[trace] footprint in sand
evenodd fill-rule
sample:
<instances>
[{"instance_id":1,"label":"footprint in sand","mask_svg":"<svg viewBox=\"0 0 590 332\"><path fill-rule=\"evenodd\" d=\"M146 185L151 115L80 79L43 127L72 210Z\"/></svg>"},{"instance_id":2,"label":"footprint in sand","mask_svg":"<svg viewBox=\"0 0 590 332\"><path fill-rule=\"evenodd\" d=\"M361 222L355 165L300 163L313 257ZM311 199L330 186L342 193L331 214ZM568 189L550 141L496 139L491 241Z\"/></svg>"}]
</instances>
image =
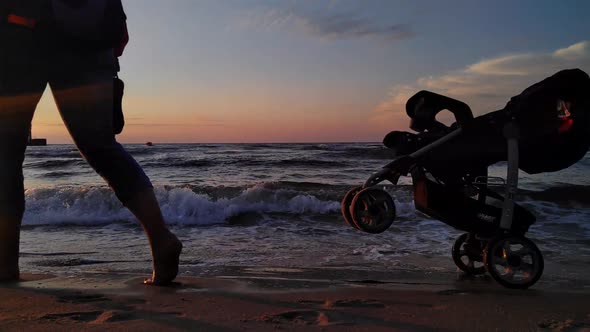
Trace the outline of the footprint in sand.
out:
<instances>
[{"instance_id":1,"label":"footprint in sand","mask_svg":"<svg viewBox=\"0 0 590 332\"><path fill-rule=\"evenodd\" d=\"M76 304L85 303L100 302L113 301L101 294L70 294L68 295L63 295L58 297L57 301L63 303L71 303Z\"/></svg>"},{"instance_id":2,"label":"footprint in sand","mask_svg":"<svg viewBox=\"0 0 590 332\"><path fill-rule=\"evenodd\" d=\"M326 313L318 311L309 310L305 311L291 311L278 314L274 315L267 315L262 317L261 320L265 322L276 324L280 324L289 323L300 325L308 325L325 326L339 324L338 322L334 322L330 320Z\"/></svg>"},{"instance_id":3,"label":"footprint in sand","mask_svg":"<svg viewBox=\"0 0 590 332\"><path fill-rule=\"evenodd\" d=\"M326 308L344 308L348 307L353 308L384 308L385 306L384 304L376 300L368 299L355 299L353 300L336 300L334 301L330 300L322 301L306 300L302 300L298 302L299 304L320 306Z\"/></svg>"},{"instance_id":4,"label":"footprint in sand","mask_svg":"<svg viewBox=\"0 0 590 332\"><path fill-rule=\"evenodd\" d=\"M102 311L91 311L87 312L71 312L55 314L48 314L41 317L41 319L57 321L63 319L68 319L81 322L89 322L93 321L103 313Z\"/></svg>"},{"instance_id":5,"label":"footprint in sand","mask_svg":"<svg viewBox=\"0 0 590 332\"><path fill-rule=\"evenodd\" d=\"M450 289L446 290L439 291L435 294L446 296L455 295L466 295L474 292L463 290Z\"/></svg>"},{"instance_id":6,"label":"footprint in sand","mask_svg":"<svg viewBox=\"0 0 590 332\"><path fill-rule=\"evenodd\" d=\"M563 332L567 331L586 332L590 331L590 324L580 322L576 322L571 319L561 321L553 320L549 320L543 321L538 323L539 331Z\"/></svg>"},{"instance_id":7,"label":"footprint in sand","mask_svg":"<svg viewBox=\"0 0 590 332\"><path fill-rule=\"evenodd\" d=\"M138 319L134 314L130 312L108 311L89 311L87 312L71 312L55 314L48 314L40 318L42 319L56 321L66 319L75 321L80 322L86 322L92 324L100 324L105 323L126 321Z\"/></svg>"},{"instance_id":8,"label":"footprint in sand","mask_svg":"<svg viewBox=\"0 0 590 332\"><path fill-rule=\"evenodd\" d=\"M99 316L90 323L93 324L99 324L115 322L129 321L131 320L140 319L135 314L131 312L109 311L105 311Z\"/></svg>"},{"instance_id":9,"label":"footprint in sand","mask_svg":"<svg viewBox=\"0 0 590 332\"><path fill-rule=\"evenodd\" d=\"M326 301L324 305L326 307L342 307L363 308L384 308L385 306L384 304L378 301L369 299L358 299L354 300L346 300Z\"/></svg>"},{"instance_id":10,"label":"footprint in sand","mask_svg":"<svg viewBox=\"0 0 590 332\"><path fill-rule=\"evenodd\" d=\"M136 305L145 304L149 301L139 298L130 298L123 301L127 304L132 305Z\"/></svg>"}]
</instances>

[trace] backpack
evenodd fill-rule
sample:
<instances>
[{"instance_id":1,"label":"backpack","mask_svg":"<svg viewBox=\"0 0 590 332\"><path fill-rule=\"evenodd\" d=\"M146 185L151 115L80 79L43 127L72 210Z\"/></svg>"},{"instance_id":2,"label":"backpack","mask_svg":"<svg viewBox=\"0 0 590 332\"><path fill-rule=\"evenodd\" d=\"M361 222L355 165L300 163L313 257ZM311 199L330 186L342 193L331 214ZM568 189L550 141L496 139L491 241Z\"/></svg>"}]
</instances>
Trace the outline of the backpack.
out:
<instances>
[{"instance_id":1,"label":"backpack","mask_svg":"<svg viewBox=\"0 0 590 332\"><path fill-rule=\"evenodd\" d=\"M122 4L120 0L51 0L51 12L54 30L58 39L71 48L83 51L94 51L120 47L119 46L126 37L126 16Z\"/></svg>"}]
</instances>

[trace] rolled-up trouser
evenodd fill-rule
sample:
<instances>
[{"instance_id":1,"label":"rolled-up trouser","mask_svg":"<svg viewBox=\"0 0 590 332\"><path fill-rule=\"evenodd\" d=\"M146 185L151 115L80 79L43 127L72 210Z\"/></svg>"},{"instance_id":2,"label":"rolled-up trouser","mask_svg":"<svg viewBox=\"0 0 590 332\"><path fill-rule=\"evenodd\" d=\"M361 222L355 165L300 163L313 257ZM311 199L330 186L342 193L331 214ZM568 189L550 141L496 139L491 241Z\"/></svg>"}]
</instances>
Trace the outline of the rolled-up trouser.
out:
<instances>
[{"instance_id":1,"label":"rolled-up trouser","mask_svg":"<svg viewBox=\"0 0 590 332\"><path fill-rule=\"evenodd\" d=\"M64 50L55 50L42 44L30 31L17 27L9 27L0 30L0 35L3 45L0 51L0 221L3 216L21 218L24 211L24 192L22 166L30 126L35 109L48 82L51 88L61 116L75 143L83 156L89 163L107 182L124 205L137 193L152 187L151 182L137 163L116 140L113 131L112 117L113 111L113 75L114 71L112 53L77 53Z\"/></svg>"}]
</instances>

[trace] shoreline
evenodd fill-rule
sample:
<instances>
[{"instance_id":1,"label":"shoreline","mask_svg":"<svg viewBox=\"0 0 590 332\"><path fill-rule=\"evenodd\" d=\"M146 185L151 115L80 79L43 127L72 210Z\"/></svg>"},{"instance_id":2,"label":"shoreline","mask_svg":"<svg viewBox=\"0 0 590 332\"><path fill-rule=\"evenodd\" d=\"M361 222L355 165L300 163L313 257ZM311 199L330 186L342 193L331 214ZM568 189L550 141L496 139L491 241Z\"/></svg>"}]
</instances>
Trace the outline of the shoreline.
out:
<instances>
[{"instance_id":1,"label":"shoreline","mask_svg":"<svg viewBox=\"0 0 590 332\"><path fill-rule=\"evenodd\" d=\"M167 331L205 330L210 331L273 331L277 330L314 331L471 331L590 331L590 285L561 287L547 284L524 291L504 289L489 278L463 278L449 275L401 271L385 279L367 273L371 279L362 279L362 272L335 270L312 271L293 268L244 267L209 276L191 277L183 276L171 287L156 287L142 285L143 275L98 273L72 277L24 274L22 282L0 285L0 331L13 331L81 330L90 331L160 330Z\"/></svg>"}]
</instances>

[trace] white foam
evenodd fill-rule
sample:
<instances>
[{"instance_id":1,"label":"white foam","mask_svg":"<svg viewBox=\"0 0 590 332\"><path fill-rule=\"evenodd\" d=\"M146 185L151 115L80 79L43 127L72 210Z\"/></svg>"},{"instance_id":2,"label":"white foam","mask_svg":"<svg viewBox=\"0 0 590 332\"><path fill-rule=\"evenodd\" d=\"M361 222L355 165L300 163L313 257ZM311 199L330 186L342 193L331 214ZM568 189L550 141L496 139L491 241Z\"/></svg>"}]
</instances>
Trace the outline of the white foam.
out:
<instances>
[{"instance_id":1,"label":"white foam","mask_svg":"<svg viewBox=\"0 0 590 332\"><path fill-rule=\"evenodd\" d=\"M224 223L230 218L246 213L321 214L333 213L339 211L340 206L339 202L323 201L314 196L287 190L266 188L261 185L247 189L237 196L232 198L223 198L215 200L207 195L195 193L190 188L170 188L158 187L155 191L164 216L168 223L187 225L204 225ZM98 187L64 187L58 188L31 189L26 191L27 204L24 219L24 225L37 225L70 224L85 225L106 224L119 220L133 220L131 213L126 209L122 205L108 188Z\"/></svg>"},{"instance_id":2,"label":"white foam","mask_svg":"<svg viewBox=\"0 0 590 332\"><path fill-rule=\"evenodd\" d=\"M89 225L110 223L112 221L130 219L132 216L122 205L111 191L106 188L89 188L85 187L75 188L64 187L62 188L46 188L30 189L25 192L26 200L26 209L23 221L24 225L78 224Z\"/></svg>"},{"instance_id":3,"label":"white foam","mask_svg":"<svg viewBox=\"0 0 590 332\"><path fill-rule=\"evenodd\" d=\"M181 224L213 224L222 223L229 218L245 213L282 213L291 214L314 213L323 214L338 211L340 207L339 203L322 201L314 196L301 194L293 196L292 192L284 190L271 190L258 186L246 190L234 198L224 198L213 201L209 196L195 193L187 188L177 188L170 190L159 189L156 192L164 214L170 222Z\"/></svg>"}]
</instances>

